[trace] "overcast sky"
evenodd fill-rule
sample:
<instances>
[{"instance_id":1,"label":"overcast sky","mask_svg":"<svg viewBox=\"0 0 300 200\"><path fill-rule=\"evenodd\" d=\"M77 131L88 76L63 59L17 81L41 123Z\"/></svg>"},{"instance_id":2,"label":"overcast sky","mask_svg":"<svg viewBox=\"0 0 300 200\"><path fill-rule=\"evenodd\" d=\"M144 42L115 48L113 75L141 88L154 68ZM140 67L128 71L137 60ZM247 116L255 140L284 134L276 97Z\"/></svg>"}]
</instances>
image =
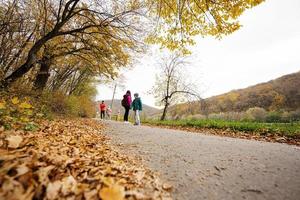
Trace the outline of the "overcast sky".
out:
<instances>
[{"instance_id":1,"label":"overcast sky","mask_svg":"<svg viewBox=\"0 0 300 200\"><path fill-rule=\"evenodd\" d=\"M240 19L242 25L241 29L234 33L219 40L211 38L196 38L197 44L191 48L193 53L190 59L191 65L187 67L192 79L196 80L202 92L203 97L208 97L220 94L236 89L242 88L262 82L265 82L283 75L295 72L300 71L300 0L265 0L267 1L252 9L245 12ZM142 58L131 70L126 70L123 74L126 80L124 88L117 88L116 98L121 99L125 90L130 89L133 93L138 91L144 103L152 106L156 105L153 97L147 93L155 83L155 74L158 70L157 65L160 52L155 48ZM108 99L112 98L113 89L99 84L98 91L97 100Z\"/></svg>"}]
</instances>

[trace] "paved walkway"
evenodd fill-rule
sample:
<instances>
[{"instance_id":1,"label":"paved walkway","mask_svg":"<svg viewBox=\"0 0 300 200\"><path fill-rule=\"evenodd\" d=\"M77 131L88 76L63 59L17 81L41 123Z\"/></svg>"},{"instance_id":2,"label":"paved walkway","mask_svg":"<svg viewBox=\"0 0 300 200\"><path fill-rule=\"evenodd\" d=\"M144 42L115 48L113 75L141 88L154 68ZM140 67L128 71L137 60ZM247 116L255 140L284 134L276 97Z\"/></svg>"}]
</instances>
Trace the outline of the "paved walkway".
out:
<instances>
[{"instance_id":1,"label":"paved walkway","mask_svg":"<svg viewBox=\"0 0 300 200\"><path fill-rule=\"evenodd\" d=\"M141 157L149 168L160 173L162 179L171 183L174 187L174 199L187 200L212 199L257 199L300 200L300 148L284 144L272 143L205 135L185 132L183 131L155 128L142 126L138 127L133 125L116 122L106 122L109 127L106 134L112 139L112 143L117 145L123 152Z\"/></svg>"}]
</instances>

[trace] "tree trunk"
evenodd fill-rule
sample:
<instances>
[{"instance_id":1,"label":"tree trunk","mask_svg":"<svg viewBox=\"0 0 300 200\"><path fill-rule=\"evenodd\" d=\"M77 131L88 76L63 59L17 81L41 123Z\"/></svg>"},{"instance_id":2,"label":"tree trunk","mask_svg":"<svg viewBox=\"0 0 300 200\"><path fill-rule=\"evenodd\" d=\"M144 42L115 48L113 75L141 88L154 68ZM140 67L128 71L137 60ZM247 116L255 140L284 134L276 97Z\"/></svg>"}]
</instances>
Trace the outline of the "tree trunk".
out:
<instances>
[{"instance_id":1,"label":"tree trunk","mask_svg":"<svg viewBox=\"0 0 300 200\"><path fill-rule=\"evenodd\" d=\"M1 81L0 86L3 89L8 89L9 86L19 78L23 76L25 74L32 68L34 64L32 63L28 64L30 63L26 63L21 66L21 67L16 70L9 76Z\"/></svg>"},{"instance_id":2,"label":"tree trunk","mask_svg":"<svg viewBox=\"0 0 300 200\"><path fill-rule=\"evenodd\" d=\"M50 60L46 59L45 59L41 62L41 66L37 76L36 77L34 84L34 89L40 92L42 92L46 86L48 79L50 75L49 71L50 69L51 64Z\"/></svg>"},{"instance_id":3,"label":"tree trunk","mask_svg":"<svg viewBox=\"0 0 300 200\"><path fill-rule=\"evenodd\" d=\"M169 104L170 103L166 102L164 108L163 113L160 119L161 121L165 120L167 112L167 111Z\"/></svg>"},{"instance_id":4,"label":"tree trunk","mask_svg":"<svg viewBox=\"0 0 300 200\"><path fill-rule=\"evenodd\" d=\"M37 41L32 47L28 53L28 55L25 63L23 64L10 75L7 77L2 81L1 80L0 86L1 88L8 89L8 87L18 79L25 75L34 65L36 63L37 57L38 52L45 43L55 37L57 32L59 31L58 27L55 27L53 30Z\"/></svg>"}]
</instances>

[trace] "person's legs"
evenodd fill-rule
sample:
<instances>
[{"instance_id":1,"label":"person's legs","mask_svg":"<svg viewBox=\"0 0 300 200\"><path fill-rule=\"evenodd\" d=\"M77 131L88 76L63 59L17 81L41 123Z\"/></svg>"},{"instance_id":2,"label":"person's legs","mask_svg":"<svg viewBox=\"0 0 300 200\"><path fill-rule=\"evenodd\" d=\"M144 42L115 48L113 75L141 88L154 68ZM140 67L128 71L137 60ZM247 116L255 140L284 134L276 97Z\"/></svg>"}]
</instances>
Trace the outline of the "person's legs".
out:
<instances>
[{"instance_id":1,"label":"person's legs","mask_svg":"<svg viewBox=\"0 0 300 200\"><path fill-rule=\"evenodd\" d=\"M123 121L126 121L126 108L124 108L125 110L124 114Z\"/></svg>"},{"instance_id":2,"label":"person's legs","mask_svg":"<svg viewBox=\"0 0 300 200\"><path fill-rule=\"evenodd\" d=\"M129 109L129 107L125 107L124 121L128 121Z\"/></svg>"},{"instance_id":3,"label":"person's legs","mask_svg":"<svg viewBox=\"0 0 300 200\"><path fill-rule=\"evenodd\" d=\"M105 115L105 112L103 111L101 111L101 119L104 119Z\"/></svg>"},{"instance_id":4,"label":"person's legs","mask_svg":"<svg viewBox=\"0 0 300 200\"><path fill-rule=\"evenodd\" d=\"M135 125L140 125L140 119L139 114L139 110L136 110L135 113Z\"/></svg>"}]
</instances>

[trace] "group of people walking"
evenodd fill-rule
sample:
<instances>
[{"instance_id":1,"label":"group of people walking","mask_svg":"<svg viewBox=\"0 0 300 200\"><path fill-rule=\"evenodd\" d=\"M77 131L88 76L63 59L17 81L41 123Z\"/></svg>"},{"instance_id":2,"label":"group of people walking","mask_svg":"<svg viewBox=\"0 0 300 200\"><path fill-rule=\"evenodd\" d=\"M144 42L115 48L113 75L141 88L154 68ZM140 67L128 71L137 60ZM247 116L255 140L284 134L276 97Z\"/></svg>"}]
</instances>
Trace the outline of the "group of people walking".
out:
<instances>
[{"instance_id":1,"label":"group of people walking","mask_svg":"<svg viewBox=\"0 0 300 200\"><path fill-rule=\"evenodd\" d=\"M129 123L129 113L131 109L133 110L134 114L135 121L134 125L140 125L140 113L142 110L142 103L138 93L136 93L134 94L134 98L132 101L131 93L129 89L124 96L123 94L123 100L122 98L121 104L124 108L125 112L124 113L124 117L123 119L125 123ZM100 113L101 119L104 119L105 117L105 112L107 113L106 105L105 104L103 100L99 107L100 109ZM111 110L110 111L111 113Z\"/></svg>"}]
</instances>

